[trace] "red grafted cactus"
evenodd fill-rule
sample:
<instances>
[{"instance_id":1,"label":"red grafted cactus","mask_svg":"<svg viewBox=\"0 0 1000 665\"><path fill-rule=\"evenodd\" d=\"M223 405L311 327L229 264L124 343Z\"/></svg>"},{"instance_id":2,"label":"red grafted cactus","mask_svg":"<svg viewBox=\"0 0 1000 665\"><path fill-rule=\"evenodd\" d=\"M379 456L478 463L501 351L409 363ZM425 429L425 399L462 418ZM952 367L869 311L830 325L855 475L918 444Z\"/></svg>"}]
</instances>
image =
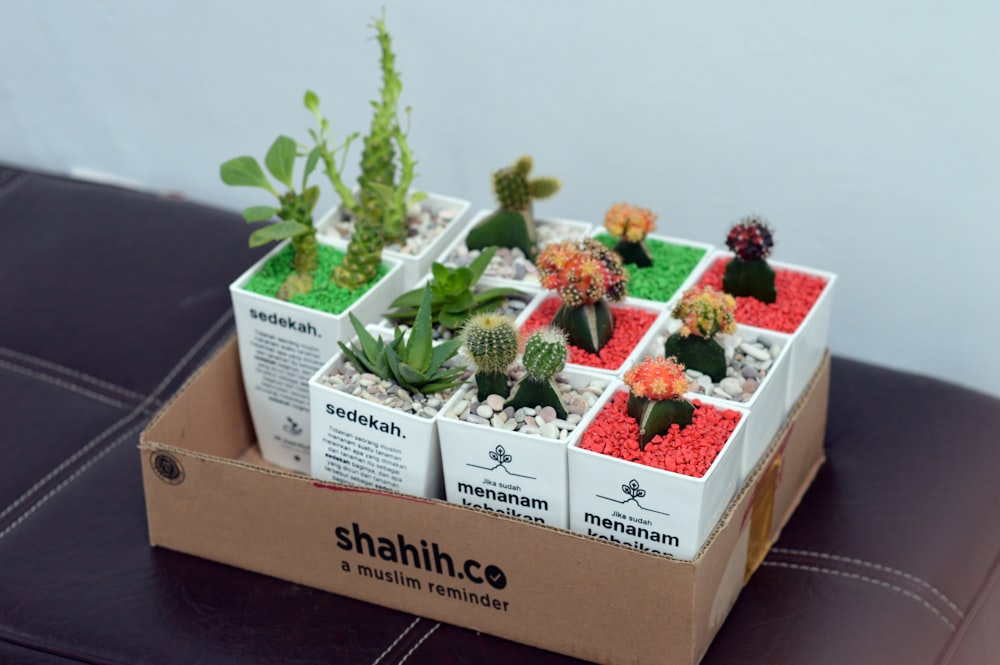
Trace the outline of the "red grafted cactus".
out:
<instances>
[{"instance_id":1,"label":"red grafted cactus","mask_svg":"<svg viewBox=\"0 0 1000 665\"><path fill-rule=\"evenodd\" d=\"M716 291L710 286L688 288L670 315L682 322L681 328L667 338L664 347L665 355L675 357L687 367L708 375L715 383L726 377L725 351L715 338L719 333L730 334L736 332L736 302L732 295Z\"/></svg>"},{"instance_id":2,"label":"red grafted cactus","mask_svg":"<svg viewBox=\"0 0 1000 665\"><path fill-rule=\"evenodd\" d=\"M649 267L653 265L652 256L643 242L647 235L655 229L656 225L657 215L650 210L632 205L626 202L621 202L614 205L606 212L604 223L606 230L619 240L612 249L619 254L625 264L633 264L639 267Z\"/></svg>"},{"instance_id":3,"label":"red grafted cactus","mask_svg":"<svg viewBox=\"0 0 1000 665\"><path fill-rule=\"evenodd\" d=\"M690 424L693 418L694 406L682 397L687 390L688 383L683 366L673 359L660 356L646 356L641 362L628 370L624 376L624 382L629 386L630 394L627 403L627 413L638 422L640 433L639 445L642 450L656 436L666 434L672 425L682 428Z\"/></svg>"},{"instance_id":4,"label":"red grafted cactus","mask_svg":"<svg viewBox=\"0 0 1000 665\"><path fill-rule=\"evenodd\" d=\"M774 245L773 232L764 219L752 215L744 218L730 229L726 239L727 247L736 255L728 264L723 279L723 287L726 292L736 296L747 296L754 297L765 303L772 303L776 301L775 274L766 261Z\"/></svg>"}]
</instances>

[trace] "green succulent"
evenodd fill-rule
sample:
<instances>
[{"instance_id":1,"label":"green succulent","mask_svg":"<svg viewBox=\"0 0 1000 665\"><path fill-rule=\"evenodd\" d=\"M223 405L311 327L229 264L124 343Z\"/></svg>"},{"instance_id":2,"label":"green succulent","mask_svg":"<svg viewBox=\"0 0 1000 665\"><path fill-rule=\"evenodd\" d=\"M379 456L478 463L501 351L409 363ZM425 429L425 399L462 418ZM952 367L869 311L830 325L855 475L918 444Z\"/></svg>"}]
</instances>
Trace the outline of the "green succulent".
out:
<instances>
[{"instance_id":1,"label":"green succulent","mask_svg":"<svg viewBox=\"0 0 1000 665\"><path fill-rule=\"evenodd\" d=\"M437 262L432 263L430 284L431 292L431 322L447 330L457 330L473 315L498 309L502 306L507 296L523 294L516 289L507 287L493 287L478 291L474 289L496 251L497 247L490 247L466 267L451 268ZM401 295L390 304L392 311L386 313L385 317L397 324L412 325L421 302L423 289L417 288Z\"/></svg>"},{"instance_id":2,"label":"green succulent","mask_svg":"<svg viewBox=\"0 0 1000 665\"><path fill-rule=\"evenodd\" d=\"M427 285L423 292L422 302L409 335L405 335L400 328L395 328L393 340L387 343L369 333L364 326L353 314L349 314L352 325L358 337L359 344L337 342L345 355L359 370L369 372L382 379L395 381L399 386L413 393L431 394L462 384L463 367L449 368L444 364L454 357L462 343L458 338L435 345L432 341L432 332L430 320L430 289Z\"/></svg>"}]
</instances>

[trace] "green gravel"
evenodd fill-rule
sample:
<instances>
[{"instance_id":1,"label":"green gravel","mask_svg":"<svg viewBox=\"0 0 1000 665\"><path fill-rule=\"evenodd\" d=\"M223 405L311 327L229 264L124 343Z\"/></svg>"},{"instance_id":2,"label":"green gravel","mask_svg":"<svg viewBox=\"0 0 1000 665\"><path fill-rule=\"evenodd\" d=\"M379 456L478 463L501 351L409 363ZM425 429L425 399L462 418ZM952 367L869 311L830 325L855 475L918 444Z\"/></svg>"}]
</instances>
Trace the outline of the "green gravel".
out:
<instances>
[{"instance_id":1,"label":"green gravel","mask_svg":"<svg viewBox=\"0 0 1000 665\"><path fill-rule=\"evenodd\" d=\"M649 268L639 268L630 264L625 267L630 276L627 295L652 301L666 302L672 298L706 253L706 249L674 244L647 237L645 243L653 258L654 265ZM595 238L611 249L618 240L609 234L599 233Z\"/></svg>"}]
</instances>

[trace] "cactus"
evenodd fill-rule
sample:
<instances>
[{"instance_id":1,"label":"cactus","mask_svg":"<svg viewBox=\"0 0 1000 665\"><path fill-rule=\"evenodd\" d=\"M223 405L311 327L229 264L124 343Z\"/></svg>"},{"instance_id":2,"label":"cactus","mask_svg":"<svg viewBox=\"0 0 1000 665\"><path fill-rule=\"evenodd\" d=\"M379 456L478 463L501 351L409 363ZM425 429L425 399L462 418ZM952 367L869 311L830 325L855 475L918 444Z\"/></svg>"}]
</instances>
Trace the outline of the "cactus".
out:
<instances>
[{"instance_id":1,"label":"cactus","mask_svg":"<svg viewBox=\"0 0 1000 665\"><path fill-rule=\"evenodd\" d=\"M714 339L718 333L732 334L736 331L735 300L730 294L718 292L709 286L688 288L670 315L682 321L682 327L666 339L663 355L675 357L688 368L697 370L710 377L713 382L719 382L726 377L726 364L724 348Z\"/></svg>"},{"instance_id":2,"label":"cactus","mask_svg":"<svg viewBox=\"0 0 1000 665\"><path fill-rule=\"evenodd\" d=\"M291 238L293 250L292 272L279 289L277 297L286 300L311 291L314 277L309 273L316 268L318 261L316 231L313 222L313 214L319 195L319 187L307 185L309 177L317 165L316 156L311 152L307 158L300 187L296 189L293 179L295 164L298 157L298 147L293 139L283 135L276 138L266 153L264 164L272 177L288 189L283 195L272 185L257 160L250 156L240 156L224 162L220 167L220 177L226 185L256 187L269 192L278 199L279 207L265 206L254 206L244 209L243 216L249 222L269 221L276 217L280 220L255 230L249 237L250 247L260 246L269 242Z\"/></svg>"},{"instance_id":3,"label":"cactus","mask_svg":"<svg viewBox=\"0 0 1000 665\"><path fill-rule=\"evenodd\" d=\"M628 274L623 270L619 256L599 242L590 237L579 241L567 241L550 245L539 254L537 264L542 285L546 288L555 290L563 302L553 319L553 323L565 331L571 344L596 355L607 342L614 332L614 317L607 301L618 302L624 299L627 293Z\"/></svg>"},{"instance_id":4,"label":"cactus","mask_svg":"<svg viewBox=\"0 0 1000 665\"><path fill-rule=\"evenodd\" d=\"M476 364L475 380L477 385L477 395L479 400L485 400L491 393L506 397L511 393L508 383L507 370L516 358L520 342L520 337L512 316L492 312L474 315L467 320L461 331L460 342Z\"/></svg>"},{"instance_id":5,"label":"cactus","mask_svg":"<svg viewBox=\"0 0 1000 665\"><path fill-rule=\"evenodd\" d=\"M553 327L547 327L535 331L526 341L522 360L525 370L525 376L518 381L505 405L515 409L527 407L550 406L554 408L558 418L565 419L568 413L559 390L551 378L564 368L568 355L565 332Z\"/></svg>"},{"instance_id":6,"label":"cactus","mask_svg":"<svg viewBox=\"0 0 1000 665\"><path fill-rule=\"evenodd\" d=\"M654 230L657 215L649 210L623 202L612 206L605 215L604 225L610 234L619 239L612 249L620 255L624 264L633 264L640 268L651 267L653 263L653 257L643 241L648 233Z\"/></svg>"},{"instance_id":7,"label":"cactus","mask_svg":"<svg viewBox=\"0 0 1000 665\"><path fill-rule=\"evenodd\" d=\"M665 435L674 423L682 429L692 422L694 409L693 405L682 397L688 385L683 366L669 358L647 356L638 364L628 370L624 376L624 382L629 386L630 392L626 407L629 415L636 420L639 426L639 446L641 451L657 435Z\"/></svg>"},{"instance_id":8,"label":"cactus","mask_svg":"<svg viewBox=\"0 0 1000 665\"><path fill-rule=\"evenodd\" d=\"M413 393L429 394L451 388L461 384L462 368L445 368L445 363L455 356L461 344L460 340L452 340L436 345L432 343L430 319L429 315L430 291L428 286L424 291L421 307L409 336L405 337L401 329L396 328L393 340L387 344L370 334L352 312L349 316L361 346L337 341L345 356L360 371L370 372L382 379L393 380L401 387Z\"/></svg>"},{"instance_id":9,"label":"cactus","mask_svg":"<svg viewBox=\"0 0 1000 665\"><path fill-rule=\"evenodd\" d=\"M496 171L493 175L493 190L499 205L499 209L475 225L467 235L466 244L469 249L483 249L490 246L518 248L533 262L537 254L537 234L533 213L533 200L551 197L561 188L561 182L556 178L548 177L528 178L533 167L533 159L529 156L522 156L512 165Z\"/></svg>"},{"instance_id":10,"label":"cactus","mask_svg":"<svg viewBox=\"0 0 1000 665\"><path fill-rule=\"evenodd\" d=\"M505 287L494 287L476 291L472 289L478 282L496 251L494 246L482 253L467 267L450 268L438 262L432 263L431 295L431 322L447 330L456 330L473 315L495 310L502 306L507 296L522 293L516 289ZM393 309L384 316L398 324L411 324L415 316L422 289L414 289L399 296L389 306Z\"/></svg>"},{"instance_id":11,"label":"cactus","mask_svg":"<svg viewBox=\"0 0 1000 665\"><path fill-rule=\"evenodd\" d=\"M735 296L751 296L765 303L774 303L777 296L775 285L775 272L766 262L773 246L773 232L765 220L756 216L748 216L733 226L727 235L726 245L736 255L727 265L723 280L723 289L728 293Z\"/></svg>"}]
</instances>

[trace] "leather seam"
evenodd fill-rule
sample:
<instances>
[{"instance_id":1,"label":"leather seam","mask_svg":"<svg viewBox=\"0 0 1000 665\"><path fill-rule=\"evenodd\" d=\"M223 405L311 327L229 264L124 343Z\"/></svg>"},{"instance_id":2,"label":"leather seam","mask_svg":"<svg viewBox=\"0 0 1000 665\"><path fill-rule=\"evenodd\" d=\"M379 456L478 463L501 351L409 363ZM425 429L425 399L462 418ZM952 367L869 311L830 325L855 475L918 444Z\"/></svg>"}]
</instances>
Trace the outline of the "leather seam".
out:
<instances>
[{"instance_id":1,"label":"leather seam","mask_svg":"<svg viewBox=\"0 0 1000 665\"><path fill-rule=\"evenodd\" d=\"M437 622L402 656L402 658L398 661L398 665L403 665L414 652L436 631L441 627L441 623Z\"/></svg>"},{"instance_id":2,"label":"leather seam","mask_svg":"<svg viewBox=\"0 0 1000 665\"><path fill-rule=\"evenodd\" d=\"M421 617L415 617L415 619L399 634L394 641L389 644L386 648L372 663L372 665L378 665L388 653L390 653L397 644L422 620Z\"/></svg>"},{"instance_id":3,"label":"leather seam","mask_svg":"<svg viewBox=\"0 0 1000 665\"><path fill-rule=\"evenodd\" d=\"M0 354L19 361L25 364L34 364L46 369L63 373L78 380L82 383L86 383L115 392L125 397L141 400L145 397L142 393L126 388L52 361L4 347L0 347Z\"/></svg>"},{"instance_id":4,"label":"leather seam","mask_svg":"<svg viewBox=\"0 0 1000 665\"><path fill-rule=\"evenodd\" d=\"M35 370L0 359L0 368L4 368L54 386L65 389L82 396L115 408L122 409L128 408L130 404L106 395L101 394L54 376L44 374Z\"/></svg>"},{"instance_id":5,"label":"leather seam","mask_svg":"<svg viewBox=\"0 0 1000 665\"><path fill-rule=\"evenodd\" d=\"M794 570L827 574L863 582L893 591L918 602L935 615L953 632L957 629L955 624L936 607L918 594L891 583L855 573L812 565L798 564L786 562L765 560L762 564L763 566L778 567Z\"/></svg>"}]
</instances>

